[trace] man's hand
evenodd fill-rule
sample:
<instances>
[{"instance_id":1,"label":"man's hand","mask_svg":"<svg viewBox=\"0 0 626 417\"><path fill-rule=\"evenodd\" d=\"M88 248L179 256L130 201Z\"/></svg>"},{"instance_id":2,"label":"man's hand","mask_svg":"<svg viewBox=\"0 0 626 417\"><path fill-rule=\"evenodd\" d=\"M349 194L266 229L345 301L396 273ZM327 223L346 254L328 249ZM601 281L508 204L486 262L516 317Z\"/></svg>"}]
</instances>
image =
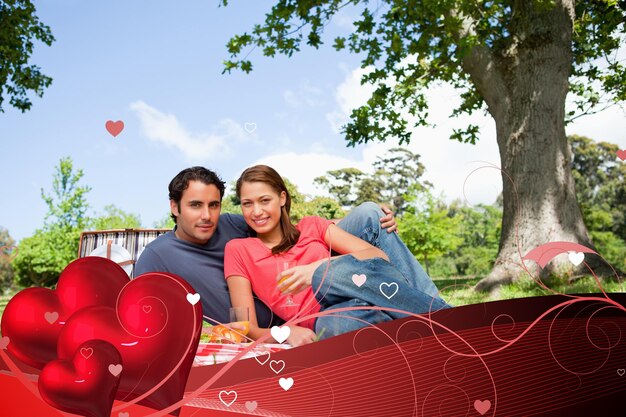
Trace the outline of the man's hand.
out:
<instances>
[{"instance_id":1,"label":"man's hand","mask_svg":"<svg viewBox=\"0 0 626 417\"><path fill-rule=\"evenodd\" d=\"M393 211L385 204L380 204L381 209L386 215L380 218L381 226L384 230L385 228L388 234L392 232L397 231L397 224L394 215Z\"/></svg>"}]
</instances>

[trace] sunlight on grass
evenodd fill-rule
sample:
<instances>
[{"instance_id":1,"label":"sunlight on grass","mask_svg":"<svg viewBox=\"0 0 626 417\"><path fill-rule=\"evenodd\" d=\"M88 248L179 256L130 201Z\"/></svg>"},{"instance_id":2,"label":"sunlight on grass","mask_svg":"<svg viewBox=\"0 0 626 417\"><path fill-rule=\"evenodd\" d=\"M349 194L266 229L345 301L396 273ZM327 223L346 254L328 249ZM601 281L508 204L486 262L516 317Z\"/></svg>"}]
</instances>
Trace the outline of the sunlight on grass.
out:
<instances>
[{"instance_id":1,"label":"sunlight on grass","mask_svg":"<svg viewBox=\"0 0 626 417\"><path fill-rule=\"evenodd\" d=\"M537 283L528 278L515 283L502 286L495 295L475 291L473 287L481 278L446 278L434 280L440 290L443 299L454 306L466 305L499 300L548 295L557 293L572 294L601 293L603 288L606 293L617 292L623 292L626 287L623 282L602 281L600 288L593 277L589 276L570 283L565 280L554 280L548 285L549 289L544 289Z\"/></svg>"}]
</instances>

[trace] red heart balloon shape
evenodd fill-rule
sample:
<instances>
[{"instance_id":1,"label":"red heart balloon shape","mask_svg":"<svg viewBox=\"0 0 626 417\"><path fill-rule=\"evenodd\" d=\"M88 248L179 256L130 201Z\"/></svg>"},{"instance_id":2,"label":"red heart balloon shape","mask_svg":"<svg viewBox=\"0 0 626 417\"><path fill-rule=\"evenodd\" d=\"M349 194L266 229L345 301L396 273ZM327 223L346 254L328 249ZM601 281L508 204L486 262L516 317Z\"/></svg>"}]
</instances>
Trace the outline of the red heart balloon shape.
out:
<instances>
[{"instance_id":1,"label":"red heart balloon shape","mask_svg":"<svg viewBox=\"0 0 626 417\"><path fill-rule=\"evenodd\" d=\"M114 307L121 290L130 280L124 270L113 261L100 257L86 257L75 260L64 269L60 276L55 290L36 287L23 290L16 294L8 303L2 316L1 329L3 336L8 336L11 341L7 348L10 353L23 362L40 369L48 362L57 358L57 340L60 332L68 318L76 311L88 306L101 305Z\"/></svg>"},{"instance_id":2,"label":"red heart balloon shape","mask_svg":"<svg viewBox=\"0 0 626 417\"><path fill-rule=\"evenodd\" d=\"M125 401L135 400L141 404L158 409L163 409L182 399L186 383L199 341L202 323L202 311L200 303L193 305L188 302L186 296L196 292L186 281L173 274L152 272L141 275L130 282L121 291L116 309L100 306L88 307L77 312L68 320L60 334L58 342L58 354L60 358L69 358L84 341L92 339L103 339L116 347L122 356L124 369L116 398Z\"/></svg>"},{"instance_id":3,"label":"red heart balloon shape","mask_svg":"<svg viewBox=\"0 0 626 417\"><path fill-rule=\"evenodd\" d=\"M117 349L109 343L101 340L92 340L84 343L74 352L72 360L55 360L48 363L41 371L38 382L39 391L43 399L51 405L60 410L89 417L109 417L116 392L121 378L117 369L122 366L121 356Z\"/></svg>"}]
</instances>

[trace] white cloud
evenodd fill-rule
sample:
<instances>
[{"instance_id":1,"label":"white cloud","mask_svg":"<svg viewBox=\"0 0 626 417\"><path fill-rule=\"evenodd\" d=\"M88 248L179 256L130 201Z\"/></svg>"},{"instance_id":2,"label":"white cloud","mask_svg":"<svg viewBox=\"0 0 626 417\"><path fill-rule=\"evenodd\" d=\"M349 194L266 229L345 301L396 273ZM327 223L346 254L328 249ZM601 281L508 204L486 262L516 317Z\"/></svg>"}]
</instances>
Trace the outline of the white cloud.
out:
<instances>
[{"instance_id":1,"label":"white cloud","mask_svg":"<svg viewBox=\"0 0 626 417\"><path fill-rule=\"evenodd\" d=\"M579 118L575 120L565 128L568 135L575 134L588 137L597 141L603 141L618 144L621 149L626 149L626 111L622 108L616 105L600 113Z\"/></svg>"},{"instance_id":2,"label":"white cloud","mask_svg":"<svg viewBox=\"0 0 626 417\"><path fill-rule=\"evenodd\" d=\"M250 165L262 164L271 166L283 176L297 185L300 192L310 195L325 195L324 191L315 186L313 182L314 178L324 175L326 171L348 167L355 167L364 171L368 171L368 166L364 160L355 160L326 153L299 153L289 152L265 156Z\"/></svg>"},{"instance_id":3,"label":"white cloud","mask_svg":"<svg viewBox=\"0 0 626 417\"><path fill-rule=\"evenodd\" d=\"M307 82L302 82L296 91L290 90L285 90L283 93L283 98L290 107L297 108L305 105L311 107L316 107L322 105L324 102L323 98L324 92L319 88L314 86Z\"/></svg>"},{"instance_id":4,"label":"white cloud","mask_svg":"<svg viewBox=\"0 0 626 417\"><path fill-rule=\"evenodd\" d=\"M365 104L374 90L373 86L369 84L361 85L361 77L371 70L358 68L347 73L346 77L342 83L338 86L334 95L338 108L326 114L326 118L330 124L332 129L335 133L339 133L341 126L346 123L352 110Z\"/></svg>"},{"instance_id":5,"label":"white cloud","mask_svg":"<svg viewBox=\"0 0 626 417\"><path fill-rule=\"evenodd\" d=\"M218 155L222 157L231 153L231 148L229 144L233 141L243 142L252 136L243 129L243 125L230 119L222 119L211 129L212 133L203 132L199 133L189 132L173 114L164 113L142 101L135 101L130 107L140 119L142 130L148 139L179 151L190 161L209 161Z\"/></svg>"},{"instance_id":6,"label":"white cloud","mask_svg":"<svg viewBox=\"0 0 626 417\"><path fill-rule=\"evenodd\" d=\"M430 121L435 127L425 127L413 128L411 144L402 146L419 155L426 169L423 179L432 182L437 194L444 193L448 201L457 198L465 198L471 204L483 203L492 204L502 189L500 170L491 168L474 170L480 167L501 166L496 140L495 124L491 118L480 114L452 119L448 117L452 110L459 102L459 95L452 87L444 85L430 88L426 94L430 104ZM337 109L325 115L336 133L340 126L347 122L352 109L365 104L373 91L372 85L360 85L360 78L369 70L358 68L348 74L342 83L337 88L335 95ZM469 123L481 125L481 137L476 145L464 144L448 139L453 128L465 126ZM363 161L370 172L373 161L391 148L398 146L397 141L391 139L384 143L368 144L363 147Z\"/></svg>"}]
</instances>

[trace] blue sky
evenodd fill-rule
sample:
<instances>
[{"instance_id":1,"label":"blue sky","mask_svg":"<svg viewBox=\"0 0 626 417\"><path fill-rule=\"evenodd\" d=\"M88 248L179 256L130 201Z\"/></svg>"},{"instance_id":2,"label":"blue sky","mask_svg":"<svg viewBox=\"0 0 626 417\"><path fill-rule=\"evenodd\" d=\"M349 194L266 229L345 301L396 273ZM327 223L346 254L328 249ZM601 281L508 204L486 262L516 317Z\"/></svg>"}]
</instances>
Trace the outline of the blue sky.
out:
<instances>
[{"instance_id":1,"label":"blue sky","mask_svg":"<svg viewBox=\"0 0 626 417\"><path fill-rule=\"evenodd\" d=\"M338 131L351 109L368 98L367 89L359 85L359 56L335 52L329 45L315 50L306 47L291 58L264 58L258 50L249 54L255 67L251 74L222 75L222 60L228 58L225 45L231 36L250 29L254 23L260 23L273 2L263 1L233 1L227 8L217 8L217 1L176 3L163 1L95 2L61 0L36 3L39 18L50 26L56 40L51 47L37 45L31 61L54 79L42 98L33 98L33 108L24 114L9 107L0 116L0 163L4 170L0 224L17 240L31 235L42 224L46 209L39 192L42 187L50 191L54 167L62 156L69 156L85 174L83 182L93 188L87 196L92 214L111 204L140 216L144 226L150 227L168 212L167 184L178 171L192 165L203 165L217 171L228 183L249 165L265 162L296 183L306 194L324 193L312 185L312 179L330 169L352 166L367 170L375 159L395 143L363 145L350 149ZM446 198L462 197L464 180L474 169L499 162L493 121L479 114L471 119L482 126L483 139L477 147L448 141L451 126L462 125L470 119L450 121L447 117L458 94L444 85L430 91L434 128L418 128L409 149L420 154L427 170L425 175ZM613 142L626 149L626 124L623 110L614 108L597 116L582 118L567 131ZM485 168L470 176L464 192L470 203L492 203L501 188L499 171ZM347 10L326 27L327 40L340 33L348 33L354 10ZM124 120L125 130L115 139L103 127L107 120Z\"/></svg>"}]
</instances>

